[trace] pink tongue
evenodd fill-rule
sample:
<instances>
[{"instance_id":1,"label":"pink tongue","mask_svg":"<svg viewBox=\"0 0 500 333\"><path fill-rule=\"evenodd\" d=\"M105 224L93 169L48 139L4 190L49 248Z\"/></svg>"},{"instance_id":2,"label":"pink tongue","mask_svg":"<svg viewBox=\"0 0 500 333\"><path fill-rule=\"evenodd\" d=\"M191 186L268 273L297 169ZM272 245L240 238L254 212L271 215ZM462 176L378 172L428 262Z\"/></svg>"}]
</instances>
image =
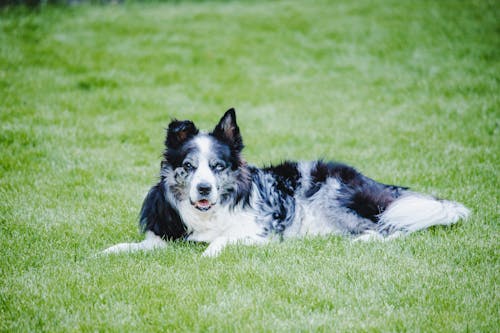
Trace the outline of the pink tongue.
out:
<instances>
[{"instance_id":1,"label":"pink tongue","mask_svg":"<svg viewBox=\"0 0 500 333\"><path fill-rule=\"evenodd\" d=\"M208 200L204 199L199 201L198 200L197 204L199 207L203 207L204 208L210 206L210 202Z\"/></svg>"}]
</instances>

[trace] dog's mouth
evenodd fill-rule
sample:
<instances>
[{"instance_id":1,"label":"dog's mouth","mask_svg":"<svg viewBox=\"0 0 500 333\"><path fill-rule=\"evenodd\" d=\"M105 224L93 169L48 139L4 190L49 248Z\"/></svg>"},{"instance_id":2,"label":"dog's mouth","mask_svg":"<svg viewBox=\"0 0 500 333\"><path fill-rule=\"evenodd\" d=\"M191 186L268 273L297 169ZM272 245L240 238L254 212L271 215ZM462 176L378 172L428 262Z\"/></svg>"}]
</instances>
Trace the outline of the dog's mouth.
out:
<instances>
[{"instance_id":1,"label":"dog's mouth","mask_svg":"<svg viewBox=\"0 0 500 333\"><path fill-rule=\"evenodd\" d=\"M203 212L207 211L212 208L213 204L208 200L206 199L202 199L193 203L193 205L195 208Z\"/></svg>"}]
</instances>

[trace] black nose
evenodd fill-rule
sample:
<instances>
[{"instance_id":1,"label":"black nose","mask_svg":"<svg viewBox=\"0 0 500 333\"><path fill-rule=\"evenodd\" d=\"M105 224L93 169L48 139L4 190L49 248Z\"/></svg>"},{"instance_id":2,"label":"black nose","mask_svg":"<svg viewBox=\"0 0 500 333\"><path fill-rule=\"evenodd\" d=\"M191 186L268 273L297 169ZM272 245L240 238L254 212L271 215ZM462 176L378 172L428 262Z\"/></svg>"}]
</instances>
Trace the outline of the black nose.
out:
<instances>
[{"instance_id":1,"label":"black nose","mask_svg":"<svg viewBox=\"0 0 500 333\"><path fill-rule=\"evenodd\" d=\"M197 189L199 193L200 194L205 196L210 194L211 190L211 185L207 183L201 183L197 185Z\"/></svg>"}]
</instances>

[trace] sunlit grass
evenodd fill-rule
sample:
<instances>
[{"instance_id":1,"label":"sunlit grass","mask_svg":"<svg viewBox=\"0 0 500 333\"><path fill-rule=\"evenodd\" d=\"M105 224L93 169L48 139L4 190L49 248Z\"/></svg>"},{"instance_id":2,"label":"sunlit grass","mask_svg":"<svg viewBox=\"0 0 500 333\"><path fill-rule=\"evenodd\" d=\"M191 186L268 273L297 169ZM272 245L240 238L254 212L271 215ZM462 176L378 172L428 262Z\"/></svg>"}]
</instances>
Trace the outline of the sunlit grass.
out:
<instances>
[{"instance_id":1,"label":"sunlit grass","mask_svg":"<svg viewBox=\"0 0 500 333\"><path fill-rule=\"evenodd\" d=\"M326 331L494 331L498 329L499 213L499 118L500 43L498 38L499 6L496 1L424 1L252 2L184 2L43 8L33 11L11 8L0 11L0 326L1 331ZM227 108L235 106L246 146L245 156L252 164L262 165L287 159L335 159L355 165L360 171L380 181L410 186L415 189L462 202L473 210L472 219L451 228L436 228L392 242L360 244L336 237L291 241L263 247L230 247L217 259L200 258L205 245L176 243L160 251L105 257L95 256L101 250L118 242L141 240L136 220L144 194L157 178L165 127L172 118L194 120L200 128L210 129Z\"/></svg>"}]
</instances>

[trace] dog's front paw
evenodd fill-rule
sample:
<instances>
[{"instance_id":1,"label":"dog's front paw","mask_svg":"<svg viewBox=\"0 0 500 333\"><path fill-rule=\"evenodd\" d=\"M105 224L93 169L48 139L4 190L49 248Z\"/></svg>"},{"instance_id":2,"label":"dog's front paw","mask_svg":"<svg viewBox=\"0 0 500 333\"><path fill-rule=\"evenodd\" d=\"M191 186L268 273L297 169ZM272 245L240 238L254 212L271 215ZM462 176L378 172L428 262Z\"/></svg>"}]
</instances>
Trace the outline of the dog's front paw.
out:
<instances>
[{"instance_id":1,"label":"dog's front paw","mask_svg":"<svg viewBox=\"0 0 500 333\"><path fill-rule=\"evenodd\" d=\"M161 237L156 235L152 231L147 231L145 235L145 239L138 243L121 243L110 247L102 251L101 250L101 254L110 254L124 252L131 252L141 250L152 250L165 247L167 244Z\"/></svg>"},{"instance_id":2,"label":"dog's front paw","mask_svg":"<svg viewBox=\"0 0 500 333\"><path fill-rule=\"evenodd\" d=\"M109 254L113 254L123 252L129 252L134 250L134 243L121 243L110 247L100 252L100 253L105 255Z\"/></svg>"},{"instance_id":3,"label":"dog's front paw","mask_svg":"<svg viewBox=\"0 0 500 333\"><path fill-rule=\"evenodd\" d=\"M204 257L215 257L219 255L223 249L228 243L228 239L224 238L218 238L209 244L209 245L202 255Z\"/></svg>"}]
</instances>

